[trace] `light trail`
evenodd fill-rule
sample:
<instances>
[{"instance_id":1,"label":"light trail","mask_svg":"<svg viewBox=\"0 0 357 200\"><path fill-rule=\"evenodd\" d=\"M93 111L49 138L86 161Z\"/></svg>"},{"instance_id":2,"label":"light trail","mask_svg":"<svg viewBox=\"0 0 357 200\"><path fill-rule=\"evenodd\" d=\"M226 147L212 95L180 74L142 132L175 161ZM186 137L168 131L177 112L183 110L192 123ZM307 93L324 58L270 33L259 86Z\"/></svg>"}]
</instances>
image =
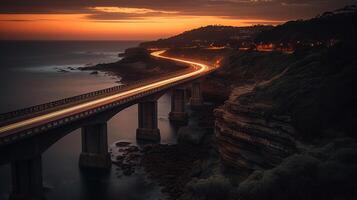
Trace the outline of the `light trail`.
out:
<instances>
[{"instance_id":1,"label":"light trail","mask_svg":"<svg viewBox=\"0 0 357 200\"><path fill-rule=\"evenodd\" d=\"M60 119L76 113L102 106L110 103L116 101L153 89L172 83L174 83L200 74L209 71L210 67L204 64L192 61L186 60L160 55L166 51L157 51L150 54L156 57L170 60L187 64L194 65L200 68L192 72L182 75L153 83L126 91L116 94L98 99L88 102L83 103L67 108L45 114L21 121L1 127L0 128L0 134L11 131L20 130L30 126L35 126L42 123L46 123L47 121L51 121Z\"/></svg>"}]
</instances>

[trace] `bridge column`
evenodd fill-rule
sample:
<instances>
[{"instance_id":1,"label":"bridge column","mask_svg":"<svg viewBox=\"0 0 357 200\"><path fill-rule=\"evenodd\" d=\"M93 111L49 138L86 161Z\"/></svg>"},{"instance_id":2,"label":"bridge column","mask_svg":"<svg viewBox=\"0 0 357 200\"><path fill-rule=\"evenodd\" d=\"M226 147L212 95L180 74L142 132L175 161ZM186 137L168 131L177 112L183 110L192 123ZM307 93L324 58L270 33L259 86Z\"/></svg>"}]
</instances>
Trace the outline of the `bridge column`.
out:
<instances>
[{"instance_id":1,"label":"bridge column","mask_svg":"<svg viewBox=\"0 0 357 200\"><path fill-rule=\"evenodd\" d=\"M136 134L138 140L146 140L159 141L160 139L160 131L158 128L158 121L157 100L153 100L151 101L147 101L139 103L138 108L138 127L139 127L136 132L137 136Z\"/></svg>"},{"instance_id":2,"label":"bridge column","mask_svg":"<svg viewBox=\"0 0 357 200\"><path fill-rule=\"evenodd\" d=\"M111 165L110 153L108 153L107 132L107 123L99 123L82 127L82 152L80 156L79 163L80 167L98 168L105 169L109 169Z\"/></svg>"},{"instance_id":3,"label":"bridge column","mask_svg":"<svg viewBox=\"0 0 357 200\"><path fill-rule=\"evenodd\" d=\"M176 88L172 91L171 106L171 112L169 113L169 117L170 121L174 122L178 122L183 123L187 122L188 115L187 114L185 111L185 88L183 88L179 87L181 88Z\"/></svg>"},{"instance_id":4,"label":"bridge column","mask_svg":"<svg viewBox=\"0 0 357 200\"><path fill-rule=\"evenodd\" d=\"M193 106L201 106L203 102L201 87L201 83L198 82L194 82L192 85L191 96L190 101L190 105Z\"/></svg>"},{"instance_id":5,"label":"bridge column","mask_svg":"<svg viewBox=\"0 0 357 200\"><path fill-rule=\"evenodd\" d=\"M44 199L43 193L42 178L42 170L41 155L29 160L25 160L15 161L11 163L12 177L12 193L10 196L10 200L23 200L28 199L35 200Z\"/></svg>"}]
</instances>

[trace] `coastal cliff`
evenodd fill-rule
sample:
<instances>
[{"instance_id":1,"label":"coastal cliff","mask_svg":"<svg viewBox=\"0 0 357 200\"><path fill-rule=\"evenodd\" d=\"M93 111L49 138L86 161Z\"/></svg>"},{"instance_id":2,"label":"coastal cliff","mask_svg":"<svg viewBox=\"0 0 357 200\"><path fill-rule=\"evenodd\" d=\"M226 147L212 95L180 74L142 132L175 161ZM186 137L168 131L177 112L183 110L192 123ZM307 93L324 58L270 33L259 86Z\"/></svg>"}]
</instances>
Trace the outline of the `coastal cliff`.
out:
<instances>
[{"instance_id":1,"label":"coastal cliff","mask_svg":"<svg viewBox=\"0 0 357 200\"><path fill-rule=\"evenodd\" d=\"M174 199L188 200L193 199L245 199L249 200L276 199L331 199L336 198L349 199L356 194L352 186L357 176L357 143L354 127L357 100L355 96L357 71L356 48L355 42L340 42L331 47L306 47L298 49L293 53L275 52L262 52L251 50L217 49L197 48L193 49L177 48L168 50L165 54L191 59L199 58L216 65L221 65L219 69L203 80L203 93L206 99L212 100L213 95L217 96L219 106L213 111L204 110L204 115L214 117L214 136L207 134L204 144L189 146L175 145L152 147L160 151L149 151L144 155L145 167L155 180L157 180L164 186L164 190ZM172 152L181 152L192 155L180 160L183 165L178 165L176 159L168 160L164 166L161 159L170 148ZM193 134L185 133L188 129L182 129L183 134ZM342 173L329 176L338 171Z\"/></svg>"},{"instance_id":2,"label":"coastal cliff","mask_svg":"<svg viewBox=\"0 0 357 200\"><path fill-rule=\"evenodd\" d=\"M241 174L249 174L255 170L271 168L280 163L282 159L296 152L295 136L296 132L295 128L290 124L291 120L290 116L271 116L268 120L265 114L267 105L248 105L240 101L235 97L251 90L252 86L243 86L234 89L230 97L223 106L215 110L214 114L216 118L215 129L222 164L228 167L239 170Z\"/></svg>"},{"instance_id":3,"label":"coastal cliff","mask_svg":"<svg viewBox=\"0 0 357 200\"><path fill-rule=\"evenodd\" d=\"M237 51L226 54L219 69L204 81L205 86L202 91L207 94L216 91L223 95L229 92L229 97L224 96L220 99L226 99L223 104L214 110L215 124L215 142L221 164L209 167L214 169L207 175L194 178L186 184L183 196L179 199L246 199L252 200L275 199L351 199L356 193L352 186L357 177L357 142L354 128L355 114L357 110L355 93L357 72L357 60L354 54L356 48L354 44L342 42L332 47L310 48L297 49L293 54L273 52ZM191 54L185 54L186 59Z\"/></svg>"},{"instance_id":4,"label":"coastal cliff","mask_svg":"<svg viewBox=\"0 0 357 200\"><path fill-rule=\"evenodd\" d=\"M321 34L327 36L316 40L294 41L296 29L292 27L298 26L309 33L310 21L298 21L260 32L256 39L256 44L273 42L281 46L286 42L300 44L292 51L261 51L257 48L237 48L232 44L219 42L214 46L200 42L196 44L191 37L186 38L187 32L176 37L142 44L141 47L172 47L164 54L187 59L198 59L219 67L216 71L202 80L202 88L204 99L210 101L215 109L207 109L206 105L190 114L190 118L195 114L206 117L196 123L205 126L200 128L190 126L179 130L179 144L150 146L144 150L142 164L152 178L160 183L172 199L189 200L229 199L254 200L289 199L356 199L355 181L357 177L357 137L355 133L355 127L357 108L355 91L357 91L357 59L355 55L357 51L356 39L349 34ZM132 56L129 50L125 58L118 63L104 66L111 70L118 67L138 62L137 56ZM276 41L269 37L269 31L285 32L289 30L284 37L287 41ZM140 49L136 49L132 55L140 54L147 63L154 63L147 53L142 54ZM315 23L321 23L327 16L311 19ZM145 68L141 73L145 74L152 68ZM176 46L177 38L184 41ZM356 18L348 14L345 19ZM207 30L203 27L193 32ZM273 34L279 39L281 34ZM329 15L328 20L335 19ZM196 136L199 140L192 141Z\"/></svg>"},{"instance_id":5,"label":"coastal cliff","mask_svg":"<svg viewBox=\"0 0 357 200\"><path fill-rule=\"evenodd\" d=\"M223 162L227 165L250 170L270 168L279 164L284 158L297 152L297 143L301 146L305 143L309 144L314 143L318 140L343 136L355 137L352 130L353 125L349 123L351 112L357 108L353 102L355 98L352 94L355 87L353 83L356 73L355 67L356 61L352 53L354 49L353 45L341 44L335 47L327 49L316 49L304 50L291 55L282 55L285 59L284 66L269 75L255 80L254 84L237 84L232 91L228 100L219 108L215 110L216 124L216 132L219 143L219 149ZM271 65L269 60L253 60L267 66ZM237 58L233 56L236 68L241 68ZM262 72L257 71L256 77L260 76Z\"/></svg>"}]
</instances>

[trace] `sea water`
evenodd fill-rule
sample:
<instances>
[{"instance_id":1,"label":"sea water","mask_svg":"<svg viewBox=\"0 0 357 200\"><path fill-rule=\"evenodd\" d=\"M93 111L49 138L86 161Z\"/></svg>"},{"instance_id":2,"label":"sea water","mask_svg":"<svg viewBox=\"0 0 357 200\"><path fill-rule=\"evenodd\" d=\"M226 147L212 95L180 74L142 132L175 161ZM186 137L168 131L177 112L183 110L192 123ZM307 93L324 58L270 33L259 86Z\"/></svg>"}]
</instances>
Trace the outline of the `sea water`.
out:
<instances>
[{"instance_id":1,"label":"sea water","mask_svg":"<svg viewBox=\"0 0 357 200\"><path fill-rule=\"evenodd\" d=\"M122 52L127 48L137 46L140 42L132 41L0 41L0 113L6 112L18 109L89 92L110 87L121 84L120 77L112 76L102 72L94 75L89 71L80 71L79 67L88 66L103 63L115 62L119 60L118 54ZM97 173L83 174L78 167L78 161L81 150L81 141L80 130L76 130L64 137L48 149L42 156L42 165L43 181L45 188L45 195L47 199L61 200L66 199L131 199L158 199L163 197L159 187L147 178L145 172L139 171L130 176L117 176L118 172L116 166L112 167L110 172L105 174ZM138 125L137 104L120 112L108 122L108 145L124 140L136 144L136 129ZM159 127L161 131L161 143L176 143L176 131L170 124L167 116L170 109L170 97L165 95L158 100L159 116ZM7 199L11 191L11 173L10 164L0 166L0 200Z\"/></svg>"}]
</instances>

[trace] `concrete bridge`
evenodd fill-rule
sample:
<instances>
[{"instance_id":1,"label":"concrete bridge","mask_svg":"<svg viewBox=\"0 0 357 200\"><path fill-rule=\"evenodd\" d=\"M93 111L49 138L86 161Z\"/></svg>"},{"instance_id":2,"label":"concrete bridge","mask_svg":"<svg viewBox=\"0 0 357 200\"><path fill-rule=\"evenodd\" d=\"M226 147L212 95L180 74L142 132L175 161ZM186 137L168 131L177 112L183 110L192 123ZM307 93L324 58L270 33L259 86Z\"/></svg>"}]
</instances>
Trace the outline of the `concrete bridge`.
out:
<instances>
[{"instance_id":1,"label":"concrete bridge","mask_svg":"<svg viewBox=\"0 0 357 200\"><path fill-rule=\"evenodd\" d=\"M42 182L41 155L54 143L69 133L79 128L82 130L82 152L78 163L81 168L93 168L106 169L110 168L111 164L107 141L107 121L122 110L138 103L138 126L136 134L138 140L160 141L160 132L158 128L157 99L170 90L172 97L169 119L174 122L186 122L187 116L185 109L185 90L189 85L192 89L190 103L194 106L199 106L202 102L202 98L199 80L216 69L201 63L161 55L163 51L150 54L160 59L167 59L177 62L188 64L188 68L179 72L167 75L158 79L151 79L124 86L118 86L52 102L6 113L0 115L0 164L11 163L13 189L11 199L43 199Z\"/></svg>"}]
</instances>

